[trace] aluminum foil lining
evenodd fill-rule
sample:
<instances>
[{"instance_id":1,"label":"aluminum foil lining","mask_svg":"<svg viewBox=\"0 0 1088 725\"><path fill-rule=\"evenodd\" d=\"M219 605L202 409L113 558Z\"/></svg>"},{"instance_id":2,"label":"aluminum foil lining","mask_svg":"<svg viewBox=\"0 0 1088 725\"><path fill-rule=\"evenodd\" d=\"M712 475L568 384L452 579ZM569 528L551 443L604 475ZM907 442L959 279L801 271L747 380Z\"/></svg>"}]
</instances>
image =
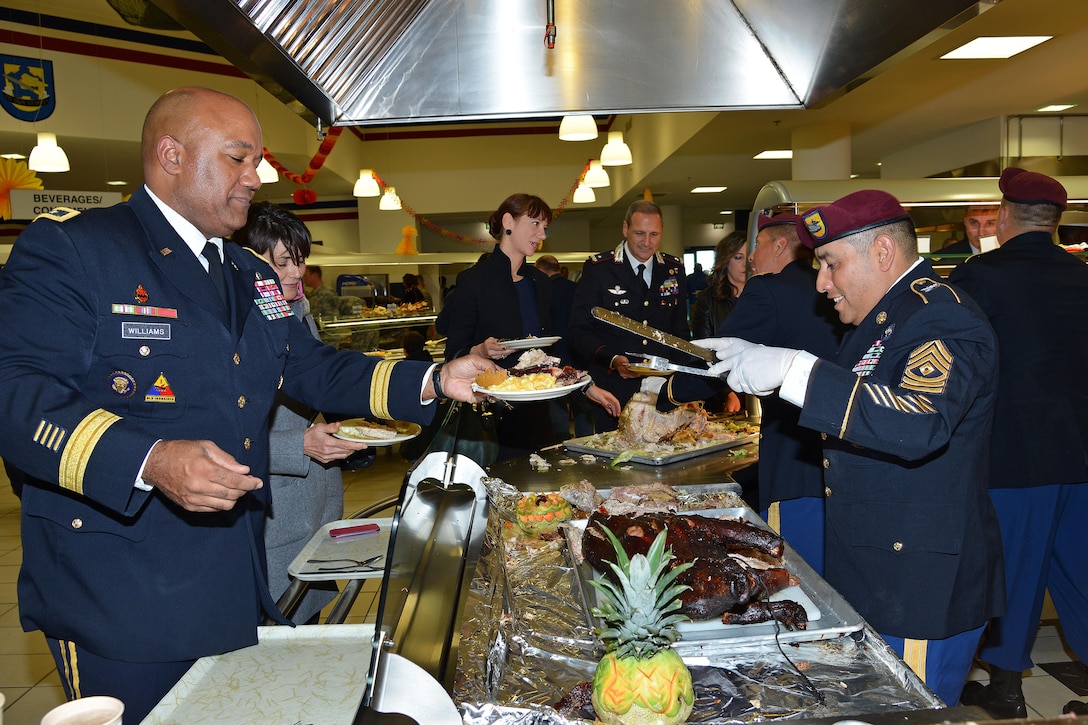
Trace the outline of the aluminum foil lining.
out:
<instances>
[{"instance_id":1,"label":"aluminum foil lining","mask_svg":"<svg viewBox=\"0 0 1088 725\"><path fill-rule=\"evenodd\" d=\"M563 538L529 539L518 535L514 519L498 512L512 510L521 493L499 479L484 480L493 501L484 543L467 600L462 626L457 677L453 694L467 724L555 724L593 722L591 713L584 710L561 714L553 707L579 683L590 681L603 649L594 634L577 579L565 553ZM689 723L749 723L767 719L848 716L941 707L941 703L868 626L856 632L831 639L800 643L740 645L730 641L699 640L698 645L678 643L677 648L692 670L696 689L696 706Z\"/></svg>"}]
</instances>

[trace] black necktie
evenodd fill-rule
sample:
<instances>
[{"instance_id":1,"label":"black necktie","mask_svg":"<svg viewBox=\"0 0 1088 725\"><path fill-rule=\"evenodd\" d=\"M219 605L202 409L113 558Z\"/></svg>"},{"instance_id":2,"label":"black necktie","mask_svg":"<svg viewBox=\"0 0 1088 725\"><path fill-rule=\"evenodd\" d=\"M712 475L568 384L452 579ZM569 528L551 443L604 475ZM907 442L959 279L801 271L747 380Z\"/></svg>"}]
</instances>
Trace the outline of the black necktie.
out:
<instances>
[{"instance_id":1,"label":"black necktie","mask_svg":"<svg viewBox=\"0 0 1088 725\"><path fill-rule=\"evenodd\" d=\"M637 264L637 275L639 279L643 286L648 288L648 284L646 282L644 274L646 268L646 264Z\"/></svg>"},{"instance_id":2,"label":"black necktie","mask_svg":"<svg viewBox=\"0 0 1088 725\"><path fill-rule=\"evenodd\" d=\"M208 261L208 272L211 279L214 284L225 309L228 307L227 298L227 292L223 267L218 247L212 242L208 241L202 250L202 256Z\"/></svg>"}]
</instances>

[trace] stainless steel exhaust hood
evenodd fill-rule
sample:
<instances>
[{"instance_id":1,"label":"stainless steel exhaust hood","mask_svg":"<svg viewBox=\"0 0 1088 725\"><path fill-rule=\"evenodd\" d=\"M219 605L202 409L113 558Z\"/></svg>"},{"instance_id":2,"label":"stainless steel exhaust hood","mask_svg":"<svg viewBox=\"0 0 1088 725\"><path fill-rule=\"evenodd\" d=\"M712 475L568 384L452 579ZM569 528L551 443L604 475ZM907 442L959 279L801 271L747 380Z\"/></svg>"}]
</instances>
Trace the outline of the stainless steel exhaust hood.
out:
<instances>
[{"instance_id":1,"label":"stainless steel exhaust hood","mask_svg":"<svg viewBox=\"0 0 1088 725\"><path fill-rule=\"evenodd\" d=\"M603 114L680 110L727 110L813 107L851 86L890 58L964 14L977 15L978 0L153 0L156 5L304 116L330 124L351 125L555 117L571 112ZM557 30L554 48L545 47L545 28L552 10Z\"/></svg>"}]
</instances>

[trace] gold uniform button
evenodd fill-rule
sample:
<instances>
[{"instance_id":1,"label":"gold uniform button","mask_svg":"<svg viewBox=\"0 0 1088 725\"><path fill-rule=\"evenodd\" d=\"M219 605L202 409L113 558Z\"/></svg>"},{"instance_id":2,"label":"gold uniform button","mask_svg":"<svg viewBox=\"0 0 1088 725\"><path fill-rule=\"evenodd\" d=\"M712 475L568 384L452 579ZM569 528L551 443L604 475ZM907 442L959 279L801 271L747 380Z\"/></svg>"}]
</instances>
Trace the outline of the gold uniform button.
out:
<instances>
[{"instance_id":1,"label":"gold uniform button","mask_svg":"<svg viewBox=\"0 0 1088 725\"><path fill-rule=\"evenodd\" d=\"M71 523L72 528L76 529L80 529L83 525L83 521L79 518L74 518Z\"/></svg>"},{"instance_id":2,"label":"gold uniform button","mask_svg":"<svg viewBox=\"0 0 1088 725\"><path fill-rule=\"evenodd\" d=\"M644 338L643 340L642 338L642 344L643 346L647 346L648 344L648 340Z\"/></svg>"},{"instance_id":3,"label":"gold uniform button","mask_svg":"<svg viewBox=\"0 0 1088 725\"><path fill-rule=\"evenodd\" d=\"M902 542L897 541L893 543L892 547L894 551L899 552L903 550L904 546Z\"/></svg>"},{"instance_id":4,"label":"gold uniform button","mask_svg":"<svg viewBox=\"0 0 1088 725\"><path fill-rule=\"evenodd\" d=\"M240 409L245 407L247 401L244 395L238 397L238 399L237 404Z\"/></svg>"},{"instance_id":5,"label":"gold uniform button","mask_svg":"<svg viewBox=\"0 0 1088 725\"><path fill-rule=\"evenodd\" d=\"M250 438L246 437L244 440L243 445L245 450L249 450L251 447L252 443Z\"/></svg>"},{"instance_id":6,"label":"gold uniform button","mask_svg":"<svg viewBox=\"0 0 1088 725\"><path fill-rule=\"evenodd\" d=\"M142 345L138 351L140 356L145 357L149 357L151 351L148 345Z\"/></svg>"},{"instance_id":7,"label":"gold uniform button","mask_svg":"<svg viewBox=\"0 0 1088 725\"><path fill-rule=\"evenodd\" d=\"M829 459L825 457L824 459L823 457L822 464L824 469L829 469L830 465L830 463Z\"/></svg>"},{"instance_id":8,"label":"gold uniform button","mask_svg":"<svg viewBox=\"0 0 1088 725\"><path fill-rule=\"evenodd\" d=\"M832 490L829 486L825 486L825 497L831 497L832 495Z\"/></svg>"},{"instance_id":9,"label":"gold uniform button","mask_svg":"<svg viewBox=\"0 0 1088 725\"><path fill-rule=\"evenodd\" d=\"M821 431L820 437L821 435L821 440L826 441L827 439L827 434L822 432Z\"/></svg>"},{"instance_id":10,"label":"gold uniform button","mask_svg":"<svg viewBox=\"0 0 1088 725\"><path fill-rule=\"evenodd\" d=\"M233 361L235 365L239 365L240 363L240 357L239 353L235 352L233 355Z\"/></svg>"},{"instance_id":11,"label":"gold uniform button","mask_svg":"<svg viewBox=\"0 0 1088 725\"><path fill-rule=\"evenodd\" d=\"M645 300L643 303L644 307L648 307L650 303L649 300Z\"/></svg>"}]
</instances>

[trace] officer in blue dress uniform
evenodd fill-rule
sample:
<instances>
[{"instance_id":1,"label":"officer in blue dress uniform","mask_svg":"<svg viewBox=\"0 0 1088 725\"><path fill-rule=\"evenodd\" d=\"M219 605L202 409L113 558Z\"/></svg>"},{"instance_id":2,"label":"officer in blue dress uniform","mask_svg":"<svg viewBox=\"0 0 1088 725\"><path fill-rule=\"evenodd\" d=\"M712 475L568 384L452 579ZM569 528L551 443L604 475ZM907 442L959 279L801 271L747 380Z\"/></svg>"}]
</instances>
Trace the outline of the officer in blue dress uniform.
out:
<instances>
[{"instance_id":1,"label":"officer in blue dress uniform","mask_svg":"<svg viewBox=\"0 0 1088 725\"><path fill-rule=\"evenodd\" d=\"M114 695L125 703L125 723L138 723L198 658L255 644L261 610L279 618L266 583L263 532L268 497L269 417L278 388L315 408L426 422L434 409L423 402L444 392L469 401L475 371L493 367L481 358L463 358L440 369L423 363L381 361L321 345L291 315L274 272L258 255L221 239L244 225L252 196L260 185L255 169L262 153L261 130L250 109L236 98L208 89L184 88L167 93L153 105L144 124L142 152L146 184L125 203L97 211L58 210L35 221L21 234L0 277L0 396L5 402L0 455L28 475L21 494L23 559L18 586L21 625L45 633L69 698L98 694Z\"/></svg>"},{"instance_id":2,"label":"officer in blue dress uniform","mask_svg":"<svg viewBox=\"0 0 1088 725\"><path fill-rule=\"evenodd\" d=\"M661 210L653 201L639 200L629 206L623 225L624 241L613 250L590 257L585 264L573 299L569 329L569 342L576 363L587 366L596 384L612 393L623 407L640 386L641 377L629 368L627 353L635 353L676 357L676 351L660 343L652 342L596 319L591 314L592 307L602 307L684 339L689 339L686 306L686 285L683 262L676 257L659 251L663 222ZM596 406L593 411L597 431L614 430L618 421Z\"/></svg>"},{"instance_id":3,"label":"officer in blue dress uniform","mask_svg":"<svg viewBox=\"0 0 1088 725\"><path fill-rule=\"evenodd\" d=\"M824 358L833 358L844 330L828 300L816 290L816 272L812 265L812 251L798 235L796 214L779 214L772 217L760 214L757 220L759 230L750 260L755 276L749 279L733 310L715 333L717 337L736 337L761 344L802 349ZM798 425L799 409L771 395L763 400L758 464L758 506L764 519L789 542L817 573L823 574L824 548L823 476L821 442L817 432ZM658 399L658 409L666 409L682 401L704 399L724 388L724 381L675 373L664 386Z\"/></svg>"},{"instance_id":4,"label":"officer in blue dress uniform","mask_svg":"<svg viewBox=\"0 0 1088 725\"><path fill-rule=\"evenodd\" d=\"M967 683L962 702L982 707L1001 720L1028 716L1021 686L1022 672L1033 667L1030 655L1040 620L1045 589L1049 591L1059 616L1065 640L1083 662L1088 656L1088 549L1082 533L1088 511L1088 379L1081 372L1088 363L1088 265L1055 244L1054 235L1067 201L1066 190L1058 181L1038 173L1007 167L998 182L1004 198L997 212L998 249L973 257L953 271L950 280L971 294L988 316L1000 345L1000 372L990 459L990 493L1000 522L1005 556L1008 611L991 622L977 657L990 666L990 684Z\"/></svg>"},{"instance_id":5,"label":"officer in blue dress uniform","mask_svg":"<svg viewBox=\"0 0 1088 725\"><path fill-rule=\"evenodd\" d=\"M1004 582L999 529L987 492L990 433L996 392L997 354L993 330L969 296L941 282L928 262L919 258L913 222L895 198L882 191L865 190L803 213L800 233L811 237L820 266L816 287L832 300L842 322L852 326L833 361L794 349L759 346L734 337L708 342L722 360L711 369L727 375L729 387L762 396L780 388L780 398L800 407L800 424L820 432L825 441L825 576L946 703L956 704L986 621L1004 611Z\"/></svg>"}]
</instances>

